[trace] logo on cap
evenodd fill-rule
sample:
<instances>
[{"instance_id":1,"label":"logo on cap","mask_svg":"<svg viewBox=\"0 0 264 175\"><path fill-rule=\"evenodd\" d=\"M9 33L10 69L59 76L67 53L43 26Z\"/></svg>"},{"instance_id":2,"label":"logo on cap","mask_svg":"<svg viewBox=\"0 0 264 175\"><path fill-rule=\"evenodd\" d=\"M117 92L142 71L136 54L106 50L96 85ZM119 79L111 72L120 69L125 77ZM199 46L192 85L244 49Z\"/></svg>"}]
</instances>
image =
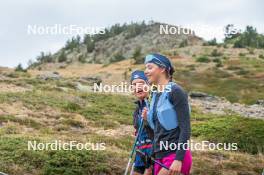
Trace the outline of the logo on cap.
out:
<instances>
[{"instance_id":1,"label":"logo on cap","mask_svg":"<svg viewBox=\"0 0 264 175\"><path fill-rule=\"evenodd\" d=\"M134 75L134 79L140 78L139 77L139 75Z\"/></svg>"}]
</instances>

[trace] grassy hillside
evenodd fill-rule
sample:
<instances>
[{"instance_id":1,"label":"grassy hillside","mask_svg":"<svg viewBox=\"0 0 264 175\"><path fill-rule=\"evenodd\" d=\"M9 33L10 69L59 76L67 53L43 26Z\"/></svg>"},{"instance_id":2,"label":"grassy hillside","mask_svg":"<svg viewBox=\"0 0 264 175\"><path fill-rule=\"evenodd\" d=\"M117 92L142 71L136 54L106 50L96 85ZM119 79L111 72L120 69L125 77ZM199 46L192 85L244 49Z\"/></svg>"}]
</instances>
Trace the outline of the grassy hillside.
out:
<instances>
[{"instance_id":1,"label":"grassy hillside","mask_svg":"<svg viewBox=\"0 0 264 175\"><path fill-rule=\"evenodd\" d=\"M177 82L189 91L202 91L214 95L227 98L230 102L236 102L248 104L254 104L257 100L264 99L264 95L263 91L264 87L264 59L260 56L264 55L264 49L255 49L233 48L230 46L220 46L187 46L173 49L165 50L161 52L171 58L176 71L173 78ZM34 69L28 71L34 75L45 73L47 71L55 71L60 73L62 77L73 78L84 76L100 76L105 84L118 84L122 81L127 81L132 70L139 69L144 70L144 64L134 64L134 60L131 59L127 60L105 65L99 64L92 64L72 63L67 65L60 63L48 63L40 66L41 70Z\"/></svg>"},{"instance_id":2,"label":"grassy hillside","mask_svg":"<svg viewBox=\"0 0 264 175\"><path fill-rule=\"evenodd\" d=\"M12 85L12 90L0 91L0 170L12 174L66 174L70 175L77 174L122 174L126 163L133 140L133 134L132 119L131 115L134 108L133 100L132 96L95 93L85 93L77 91L70 83L75 80L70 78L58 80L49 80L45 81L32 77L27 73L16 74L16 78L11 78L7 80L1 80L1 88ZM192 139L197 140L203 139L213 142L238 142L239 151L234 152L214 151L193 151L194 164L192 172L195 174L206 174L210 175L221 174L239 174L243 173L252 174L260 174L263 168L264 160L263 154L264 124L264 120L247 119L234 115L224 116L220 116L209 114L204 114L198 109L194 109L192 115L192 128L193 130ZM40 142L51 142L55 140L60 140L65 141L75 140L82 143L89 142L95 143L100 142L106 142L106 151L87 151L83 150L63 151L27 151L27 141L34 140ZM57 87L64 87L68 88L67 92Z\"/></svg>"},{"instance_id":3,"label":"grassy hillside","mask_svg":"<svg viewBox=\"0 0 264 175\"><path fill-rule=\"evenodd\" d=\"M226 97L229 101L250 104L254 104L259 99L263 99L264 95L263 91L264 85L264 60L258 56L262 55L264 51L260 49L256 49L253 53L246 49L238 49L209 46L203 46L201 47L187 47L183 49L176 49L176 51L179 55L183 55L190 59L175 59L175 64L176 72L174 76L175 80L185 87L186 89L206 92L217 96ZM173 50L167 53L173 53ZM213 55L217 52L217 56Z\"/></svg>"},{"instance_id":4,"label":"grassy hillside","mask_svg":"<svg viewBox=\"0 0 264 175\"><path fill-rule=\"evenodd\" d=\"M176 70L173 79L188 91L201 91L213 95L223 97L232 102L250 105L264 98L264 50L248 41L249 36L242 34L222 44L217 44L215 40L206 43L200 38L193 36L175 36L159 34L159 23L141 24L134 23L127 25L117 25L110 27L104 35L87 35L82 40L79 36L69 40L63 48L53 55L42 53L37 58L37 62L32 64L26 71L19 65L15 71L8 69L0 69L0 171L6 172L10 174L56 175L115 174L123 174L133 139L132 114L134 107L134 98L128 94L122 95L91 92L87 79L97 79L108 85L118 85L123 81L128 82L130 74L133 70L139 69L143 70L145 65L141 64L145 54L152 52L159 52L170 57ZM224 115L218 115L206 112L196 106L192 106L192 141L197 142L204 140L216 143L224 142L229 143L237 143L238 151L193 151L193 165L192 174L197 175L259 175L264 169L264 119L243 118L237 114L228 112ZM59 140L66 142L73 140L82 143L106 143L106 151L88 151L84 150L60 151L45 150L41 151L27 151L27 141L34 141L47 143ZM49 73L54 77L44 80ZM258 46L263 42L261 37ZM238 48L234 48L234 42L236 43Z\"/></svg>"}]
</instances>

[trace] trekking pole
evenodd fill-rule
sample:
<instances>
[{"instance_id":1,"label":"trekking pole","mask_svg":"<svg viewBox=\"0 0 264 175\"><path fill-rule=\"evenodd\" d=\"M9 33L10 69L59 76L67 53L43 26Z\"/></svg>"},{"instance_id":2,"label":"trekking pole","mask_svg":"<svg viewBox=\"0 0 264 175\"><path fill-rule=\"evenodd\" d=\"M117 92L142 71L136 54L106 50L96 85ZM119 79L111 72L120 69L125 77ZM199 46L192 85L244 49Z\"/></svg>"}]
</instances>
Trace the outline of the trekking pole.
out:
<instances>
[{"instance_id":1,"label":"trekking pole","mask_svg":"<svg viewBox=\"0 0 264 175\"><path fill-rule=\"evenodd\" d=\"M1 172L0 171L0 175L8 175L8 174Z\"/></svg>"},{"instance_id":2,"label":"trekking pole","mask_svg":"<svg viewBox=\"0 0 264 175\"><path fill-rule=\"evenodd\" d=\"M169 170L169 168L163 164L157 161L152 157L148 155L137 149L136 152L137 152L142 155L148 158L153 162L159 165L167 170Z\"/></svg>"},{"instance_id":3,"label":"trekking pole","mask_svg":"<svg viewBox=\"0 0 264 175\"><path fill-rule=\"evenodd\" d=\"M131 168L130 175L132 175L134 170L135 163L133 163Z\"/></svg>"},{"instance_id":4,"label":"trekking pole","mask_svg":"<svg viewBox=\"0 0 264 175\"><path fill-rule=\"evenodd\" d=\"M127 175L129 167L133 157L135 150L137 141L138 141L139 136L141 133L142 128L143 124L143 117L140 122L140 124L137 135L136 136L132 149L131 153L130 154L128 163L126 167L125 174L123 175Z\"/></svg>"},{"instance_id":5,"label":"trekking pole","mask_svg":"<svg viewBox=\"0 0 264 175\"><path fill-rule=\"evenodd\" d=\"M144 120L145 119L141 118L140 124L137 135L136 136L132 149L131 154L130 152L129 160L126 167L125 174L123 175L127 175L129 168L131 162L135 151L136 149L136 145L139 137L141 133L141 131L143 127ZM145 102L148 109L148 103L147 99L144 99Z\"/></svg>"}]
</instances>

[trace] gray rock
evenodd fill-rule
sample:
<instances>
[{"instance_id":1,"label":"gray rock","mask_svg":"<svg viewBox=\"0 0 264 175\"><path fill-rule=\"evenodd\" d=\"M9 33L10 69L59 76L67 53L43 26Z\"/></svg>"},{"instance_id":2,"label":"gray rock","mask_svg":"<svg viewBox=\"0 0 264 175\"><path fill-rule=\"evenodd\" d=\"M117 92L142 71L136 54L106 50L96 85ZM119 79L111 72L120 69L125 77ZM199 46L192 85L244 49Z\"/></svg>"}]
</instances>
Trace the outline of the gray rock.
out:
<instances>
[{"instance_id":1,"label":"gray rock","mask_svg":"<svg viewBox=\"0 0 264 175\"><path fill-rule=\"evenodd\" d=\"M64 87L56 87L57 90L64 92L68 92L68 88Z\"/></svg>"},{"instance_id":2,"label":"gray rock","mask_svg":"<svg viewBox=\"0 0 264 175\"><path fill-rule=\"evenodd\" d=\"M102 79L100 77L96 76L84 76L86 77L81 77L80 80L81 82L91 85L97 84L98 86L101 82L102 84Z\"/></svg>"},{"instance_id":3,"label":"gray rock","mask_svg":"<svg viewBox=\"0 0 264 175\"><path fill-rule=\"evenodd\" d=\"M261 100L257 100L256 104L264 106L264 99L259 99Z\"/></svg>"},{"instance_id":4,"label":"gray rock","mask_svg":"<svg viewBox=\"0 0 264 175\"><path fill-rule=\"evenodd\" d=\"M211 96L207 94L202 92L197 92L193 91L189 93L190 97L193 98L199 98L204 97L208 97Z\"/></svg>"},{"instance_id":5,"label":"gray rock","mask_svg":"<svg viewBox=\"0 0 264 175\"><path fill-rule=\"evenodd\" d=\"M85 92L92 92L92 87L91 86L87 86L80 84L82 83L78 83L76 84L76 88L78 91Z\"/></svg>"},{"instance_id":6,"label":"gray rock","mask_svg":"<svg viewBox=\"0 0 264 175\"><path fill-rule=\"evenodd\" d=\"M57 80L61 79L61 77L58 72L46 72L48 73L44 73L37 76L37 78L44 80L49 80L49 79L53 80Z\"/></svg>"},{"instance_id":7,"label":"gray rock","mask_svg":"<svg viewBox=\"0 0 264 175\"><path fill-rule=\"evenodd\" d=\"M202 92L197 92L193 91L189 93L189 96L194 99L201 99L209 101L215 101L220 100L220 98L212 95L210 95L206 93Z\"/></svg>"},{"instance_id":8,"label":"gray rock","mask_svg":"<svg viewBox=\"0 0 264 175\"><path fill-rule=\"evenodd\" d=\"M208 100L208 97L191 98L190 101L192 105L196 106L201 109L204 113L212 113L216 114L223 115L230 113L236 113L244 117L257 118L264 119L264 106L259 104L249 105L242 104L238 103L232 103L224 99L217 97L215 97L213 96L214 99Z\"/></svg>"},{"instance_id":9,"label":"gray rock","mask_svg":"<svg viewBox=\"0 0 264 175\"><path fill-rule=\"evenodd\" d=\"M0 80L6 80L7 78L7 77L1 74L0 75Z\"/></svg>"}]
</instances>

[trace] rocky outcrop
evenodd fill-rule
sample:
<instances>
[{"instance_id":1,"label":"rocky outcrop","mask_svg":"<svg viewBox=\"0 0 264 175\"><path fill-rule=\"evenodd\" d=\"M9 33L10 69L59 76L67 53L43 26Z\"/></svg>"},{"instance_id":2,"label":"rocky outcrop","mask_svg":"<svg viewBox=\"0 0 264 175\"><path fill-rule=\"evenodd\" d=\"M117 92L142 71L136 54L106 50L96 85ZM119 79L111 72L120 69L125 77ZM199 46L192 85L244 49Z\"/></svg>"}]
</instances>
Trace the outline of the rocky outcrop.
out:
<instances>
[{"instance_id":1,"label":"rocky outcrop","mask_svg":"<svg viewBox=\"0 0 264 175\"><path fill-rule=\"evenodd\" d=\"M189 93L189 96L193 99L198 99L210 101L220 100L220 98L212 95L210 95L206 93L202 92L193 91Z\"/></svg>"},{"instance_id":2,"label":"rocky outcrop","mask_svg":"<svg viewBox=\"0 0 264 175\"><path fill-rule=\"evenodd\" d=\"M61 79L61 77L58 72L48 72L41 74L36 77L43 80L49 80L49 79L53 80L57 80Z\"/></svg>"},{"instance_id":3,"label":"rocky outcrop","mask_svg":"<svg viewBox=\"0 0 264 175\"><path fill-rule=\"evenodd\" d=\"M192 92L188 95L190 96L190 101L192 105L197 107L200 109L205 113L212 113L222 115L224 115L231 112L236 113L240 115L245 117L258 118L264 119L264 106L260 103L261 101L257 104L252 105L248 105L236 103L232 103L227 100L226 99L200 92Z\"/></svg>"}]
</instances>

